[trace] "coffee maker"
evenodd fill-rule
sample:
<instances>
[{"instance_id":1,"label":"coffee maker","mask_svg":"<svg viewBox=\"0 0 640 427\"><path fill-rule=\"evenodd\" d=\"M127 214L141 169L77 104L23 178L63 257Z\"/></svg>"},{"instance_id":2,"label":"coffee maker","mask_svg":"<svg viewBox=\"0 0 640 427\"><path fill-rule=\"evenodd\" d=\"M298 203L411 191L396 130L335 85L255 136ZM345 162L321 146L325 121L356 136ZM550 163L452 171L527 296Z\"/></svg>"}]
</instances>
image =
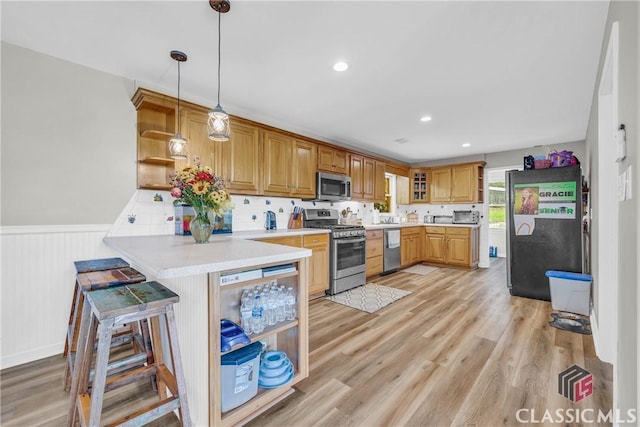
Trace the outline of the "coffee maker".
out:
<instances>
[{"instance_id":1,"label":"coffee maker","mask_svg":"<svg viewBox=\"0 0 640 427\"><path fill-rule=\"evenodd\" d=\"M265 229L268 230L273 230L277 229L276 219L276 215L275 212L271 211L267 211L266 214L265 225Z\"/></svg>"}]
</instances>

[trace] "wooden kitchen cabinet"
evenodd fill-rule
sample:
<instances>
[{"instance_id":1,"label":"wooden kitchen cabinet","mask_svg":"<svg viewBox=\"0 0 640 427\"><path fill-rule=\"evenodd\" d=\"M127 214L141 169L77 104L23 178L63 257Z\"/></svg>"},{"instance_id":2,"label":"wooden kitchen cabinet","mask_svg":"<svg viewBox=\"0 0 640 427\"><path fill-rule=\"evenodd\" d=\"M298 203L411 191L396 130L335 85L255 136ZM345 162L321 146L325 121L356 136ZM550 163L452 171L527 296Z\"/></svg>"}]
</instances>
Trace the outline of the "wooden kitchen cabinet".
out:
<instances>
[{"instance_id":1,"label":"wooden kitchen cabinet","mask_svg":"<svg viewBox=\"0 0 640 427\"><path fill-rule=\"evenodd\" d=\"M484 199L483 193L484 187L483 180L484 162L475 162L473 163L463 164L434 168L431 171L431 183L430 187L431 191L430 197L431 203L482 203Z\"/></svg>"},{"instance_id":2,"label":"wooden kitchen cabinet","mask_svg":"<svg viewBox=\"0 0 640 427\"><path fill-rule=\"evenodd\" d=\"M385 201L385 163L371 158L355 154L350 154L350 171L352 195L352 199L363 201Z\"/></svg>"},{"instance_id":3,"label":"wooden kitchen cabinet","mask_svg":"<svg viewBox=\"0 0 640 427\"><path fill-rule=\"evenodd\" d=\"M429 203L429 173L428 169L422 168L416 169L410 169L410 179L411 177L409 196L410 194L410 203Z\"/></svg>"},{"instance_id":4,"label":"wooden kitchen cabinet","mask_svg":"<svg viewBox=\"0 0 640 427\"><path fill-rule=\"evenodd\" d=\"M426 226L424 232L424 260L425 262L470 268L476 268L479 261L479 227L452 227Z\"/></svg>"},{"instance_id":5,"label":"wooden kitchen cabinet","mask_svg":"<svg viewBox=\"0 0 640 427\"><path fill-rule=\"evenodd\" d=\"M235 194L257 195L262 193L262 171L263 167L262 156L262 146L260 138L260 128L256 125L244 120L231 116L230 121L230 140L223 142L208 141L219 145L219 168L217 172L225 179L226 189Z\"/></svg>"},{"instance_id":6,"label":"wooden kitchen cabinet","mask_svg":"<svg viewBox=\"0 0 640 427\"><path fill-rule=\"evenodd\" d=\"M383 253L384 249L383 238L383 230L366 230L366 277L369 277L377 275L383 272Z\"/></svg>"},{"instance_id":7,"label":"wooden kitchen cabinet","mask_svg":"<svg viewBox=\"0 0 640 427\"><path fill-rule=\"evenodd\" d=\"M264 157L264 194L278 196L311 197L315 196L315 170L317 162L317 148L313 143L293 138L285 134L273 131L263 131Z\"/></svg>"},{"instance_id":8,"label":"wooden kitchen cabinet","mask_svg":"<svg viewBox=\"0 0 640 427\"><path fill-rule=\"evenodd\" d=\"M446 229L443 227L430 227L425 227L424 254L424 261L436 263L446 263L445 257L446 249L446 235L445 237Z\"/></svg>"},{"instance_id":9,"label":"wooden kitchen cabinet","mask_svg":"<svg viewBox=\"0 0 640 427\"><path fill-rule=\"evenodd\" d=\"M312 255L309 261L308 275L309 279L308 294L310 298L312 298L324 295L324 291L329 289L329 233L319 233L316 234L262 238L256 240L274 244L279 244L287 246L302 247L312 250Z\"/></svg>"},{"instance_id":10,"label":"wooden kitchen cabinet","mask_svg":"<svg viewBox=\"0 0 640 427\"><path fill-rule=\"evenodd\" d=\"M308 293L310 297L325 296L325 291L329 289L329 234L316 234L312 235L303 235L303 247L312 250L312 255L309 262L308 277L309 277L308 284L309 282Z\"/></svg>"},{"instance_id":11,"label":"wooden kitchen cabinet","mask_svg":"<svg viewBox=\"0 0 640 427\"><path fill-rule=\"evenodd\" d=\"M404 227L400 229L401 235L401 266L404 267L421 262L423 257L422 254L422 227Z\"/></svg>"},{"instance_id":12,"label":"wooden kitchen cabinet","mask_svg":"<svg viewBox=\"0 0 640 427\"><path fill-rule=\"evenodd\" d=\"M175 161L169 157L168 141L176 132L177 119L176 114L176 104L172 98L164 95L140 88L133 96L132 101L137 111L137 187L141 189L160 190L170 190L169 178L175 169Z\"/></svg>"},{"instance_id":13,"label":"wooden kitchen cabinet","mask_svg":"<svg viewBox=\"0 0 640 427\"><path fill-rule=\"evenodd\" d=\"M349 174L349 163L347 151L336 149L328 146L320 145L318 147L318 156L317 169L323 171L341 174Z\"/></svg>"}]
</instances>

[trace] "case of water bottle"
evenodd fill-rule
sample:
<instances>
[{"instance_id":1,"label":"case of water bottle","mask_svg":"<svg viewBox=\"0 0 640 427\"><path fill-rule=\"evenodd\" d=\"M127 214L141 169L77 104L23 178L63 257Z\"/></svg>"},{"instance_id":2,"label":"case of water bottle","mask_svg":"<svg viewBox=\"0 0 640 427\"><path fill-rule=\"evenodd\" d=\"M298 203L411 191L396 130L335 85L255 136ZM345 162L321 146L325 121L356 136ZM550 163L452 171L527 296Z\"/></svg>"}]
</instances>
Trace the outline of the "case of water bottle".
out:
<instances>
[{"instance_id":1,"label":"case of water bottle","mask_svg":"<svg viewBox=\"0 0 640 427\"><path fill-rule=\"evenodd\" d=\"M278 284L277 280L273 280L251 288L245 288L242 293L240 304L240 312L241 326L247 335L253 335L262 333L265 329L282 322L294 320L297 316L296 309L296 295L293 288Z\"/></svg>"}]
</instances>

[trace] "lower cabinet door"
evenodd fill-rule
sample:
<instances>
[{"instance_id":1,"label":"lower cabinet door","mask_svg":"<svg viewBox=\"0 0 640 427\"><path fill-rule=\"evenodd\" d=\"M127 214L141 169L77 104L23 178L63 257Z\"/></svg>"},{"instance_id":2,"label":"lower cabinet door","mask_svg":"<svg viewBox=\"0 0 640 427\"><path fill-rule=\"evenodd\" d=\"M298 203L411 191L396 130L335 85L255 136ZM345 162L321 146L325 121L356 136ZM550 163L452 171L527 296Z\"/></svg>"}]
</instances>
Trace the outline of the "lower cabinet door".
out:
<instances>
[{"instance_id":1,"label":"lower cabinet door","mask_svg":"<svg viewBox=\"0 0 640 427\"><path fill-rule=\"evenodd\" d=\"M433 262L444 263L445 261L446 243L446 239L444 234L426 234L425 239L425 260Z\"/></svg>"}]
</instances>

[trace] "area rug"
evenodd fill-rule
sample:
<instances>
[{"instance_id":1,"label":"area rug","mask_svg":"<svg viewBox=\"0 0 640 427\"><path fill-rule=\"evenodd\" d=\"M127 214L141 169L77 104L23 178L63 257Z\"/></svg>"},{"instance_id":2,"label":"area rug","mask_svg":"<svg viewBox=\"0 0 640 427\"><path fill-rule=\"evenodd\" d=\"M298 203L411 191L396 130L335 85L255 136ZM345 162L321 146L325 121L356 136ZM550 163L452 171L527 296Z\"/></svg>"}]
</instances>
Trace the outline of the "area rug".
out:
<instances>
[{"instance_id":1,"label":"area rug","mask_svg":"<svg viewBox=\"0 0 640 427\"><path fill-rule=\"evenodd\" d=\"M329 300L352 308L371 313L373 313L390 304L410 294L410 291L402 290L372 283L367 284L332 296L325 297Z\"/></svg>"},{"instance_id":2,"label":"area rug","mask_svg":"<svg viewBox=\"0 0 640 427\"><path fill-rule=\"evenodd\" d=\"M438 269L437 268L437 267L426 266L422 265L415 265L400 271L404 272L419 275L426 275Z\"/></svg>"}]
</instances>

